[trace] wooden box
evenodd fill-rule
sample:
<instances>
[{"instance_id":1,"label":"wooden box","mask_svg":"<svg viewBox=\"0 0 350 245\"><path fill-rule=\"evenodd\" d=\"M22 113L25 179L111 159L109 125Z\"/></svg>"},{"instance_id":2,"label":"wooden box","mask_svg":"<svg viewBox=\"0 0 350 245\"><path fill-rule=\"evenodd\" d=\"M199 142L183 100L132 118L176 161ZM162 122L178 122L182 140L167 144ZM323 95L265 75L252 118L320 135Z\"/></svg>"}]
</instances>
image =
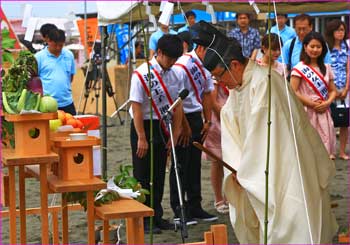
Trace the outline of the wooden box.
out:
<instances>
[{"instance_id":1,"label":"wooden box","mask_svg":"<svg viewBox=\"0 0 350 245\"><path fill-rule=\"evenodd\" d=\"M54 172L55 176L56 174L60 180L68 180L91 179L94 177L93 172L93 145L100 145L100 139L95 137L89 136L84 140L72 140L68 137L57 137L53 139L55 148L57 148L60 160L56 170Z\"/></svg>"},{"instance_id":2,"label":"wooden box","mask_svg":"<svg viewBox=\"0 0 350 245\"><path fill-rule=\"evenodd\" d=\"M50 147L49 136L50 132L49 125L49 120L57 119L57 112L53 113L17 114L5 114L5 119L10 122L14 122L15 146L15 153L19 156L23 156L42 155L50 153Z\"/></svg>"}]
</instances>

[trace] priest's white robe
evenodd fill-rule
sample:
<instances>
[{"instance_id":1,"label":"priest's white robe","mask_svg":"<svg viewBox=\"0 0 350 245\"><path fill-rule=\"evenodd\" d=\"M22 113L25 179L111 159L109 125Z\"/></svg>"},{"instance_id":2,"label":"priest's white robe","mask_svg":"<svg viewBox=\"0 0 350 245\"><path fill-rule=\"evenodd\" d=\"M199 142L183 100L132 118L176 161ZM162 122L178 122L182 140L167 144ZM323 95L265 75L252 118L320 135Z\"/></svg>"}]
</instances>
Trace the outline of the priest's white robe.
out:
<instances>
[{"instance_id":1,"label":"priest's white robe","mask_svg":"<svg viewBox=\"0 0 350 245\"><path fill-rule=\"evenodd\" d=\"M327 152L318 134L311 125L302 105L289 87L293 120L295 128L296 144L300 160L300 167L297 160L297 153L293 138L291 120L283 77L272 70L271 129L269 179L268 191L269 196L268 205L268 244L295 243L303 244L318 243L331 243L338 227L330 208L328 186L335 172L334 162L330 160ZM229 97L221 112L221 123L223 160L237 170L237 178L240 185L234 181L229 171L225 169L224 192L230 204L230 218L236 235L240 243L263 243L264 216L265 210L265 173L267 150L268 89L268 68L257 65L250 61L244 72L242 85L238 88L231 90Z\"/></svg>"}]
</instances>

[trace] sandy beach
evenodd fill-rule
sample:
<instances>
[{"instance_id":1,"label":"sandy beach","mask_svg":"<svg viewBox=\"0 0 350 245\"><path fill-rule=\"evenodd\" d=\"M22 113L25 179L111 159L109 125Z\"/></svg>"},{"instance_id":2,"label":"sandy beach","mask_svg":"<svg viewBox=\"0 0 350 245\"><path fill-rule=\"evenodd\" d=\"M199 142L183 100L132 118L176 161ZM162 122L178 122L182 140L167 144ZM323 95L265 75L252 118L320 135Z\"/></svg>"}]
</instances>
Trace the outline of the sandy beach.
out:
<instances>
[{"instance_id":1,"label":"sandy beach","mask_svg":"<svg viewBox=\"0 0 350 245\"><path fill-rule=\"evenodd\" d=\"M121 125L117 119L108 119L108 124L115 124L107 128L108 141L107 145L108 151L108 176L112 176L117 173L118 167L122 164L131 164L131 151L129 141L129 118L124 125ZM336 159L336 175L331 183L330 190L332 202L339 205L332 209L337 219L340 229L349 227L350 208L349 179L349 162L344 160ZM228 215L221 215L217 213L214 207L214 197L210 181L210 163L203 159L202 166L202 193L203 199L202 204L204 209L213 214L217 214L219 218L215 223L222 224L226 224L228 229L228 240L230 244L238 243L229 220ZM69 216L69 242L72 244L85 244L87 240L87 229L86 214L82 211L72 211ZM40 218L39 216L32 215L27 217L27 238L28 244L35 244L41 243ZM27 207L36 207L40 204L39 184L35 179L26 179L26 189ZM180 231L176 232L172 231L163 231L162 234L154 235L153 240L154 244L166 243L170 244L182 243ZM210 230L211 223L199 223L200 224L188 228L189 237L186 242L202 241L204 231ZM169 195L169 185L168 180L169 174L166 174L166 184L163 202L164 214L164 219L173 219L173 214L170 206ZM2 244L8 244L9 240L9 225L8 218L2 218ZM121 235L122 243L126 243L125 234L125 224L124 220L115 220L115 224L123 224L121 231ZM53 201L55 195L50 195L49 200L49 204L54 205L60 205L60 197L56 194L56 201ZM146 243L150 242L148 234L145 238ZM349 144L346 152L350 153ZM337 244L337 236L333 241ZM100 223L96 221L96 226Z\"/></svg>"}]
</instances>

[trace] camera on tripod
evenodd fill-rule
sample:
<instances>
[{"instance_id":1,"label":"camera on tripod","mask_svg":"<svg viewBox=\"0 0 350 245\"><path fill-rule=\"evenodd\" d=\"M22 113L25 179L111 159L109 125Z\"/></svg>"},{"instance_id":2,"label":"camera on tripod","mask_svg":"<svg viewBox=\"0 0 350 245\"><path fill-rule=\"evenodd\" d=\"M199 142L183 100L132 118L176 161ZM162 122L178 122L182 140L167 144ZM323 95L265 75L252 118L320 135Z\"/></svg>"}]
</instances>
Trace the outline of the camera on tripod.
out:
<instances>
[{"instance_id":1,"label":"camera on tripod","mask_svg":"<svg viewBox=\"0 0 350 245\"><path fill-rule=\"evenodd\" d=\"M84 94L85 100L83 109L82 113L84 114L85 112L87 101L91 90L94 90L94 96L92 99L92 104L95 100L96 106L96 114L98 114L98 102L100 95L101 86L102 78L102 73L103 71L106 76L106 91L109 97L113 97L116 104L114 96L115 92L113 90L108 73L106 68L102 71L102 62L101 47L101 42L95 42L92 58L88 62L85 66L81 67L86 75L85 84L85 90ZM105 60L107 62L111 59L107 56Z\"/></svg>"}]
</instances>

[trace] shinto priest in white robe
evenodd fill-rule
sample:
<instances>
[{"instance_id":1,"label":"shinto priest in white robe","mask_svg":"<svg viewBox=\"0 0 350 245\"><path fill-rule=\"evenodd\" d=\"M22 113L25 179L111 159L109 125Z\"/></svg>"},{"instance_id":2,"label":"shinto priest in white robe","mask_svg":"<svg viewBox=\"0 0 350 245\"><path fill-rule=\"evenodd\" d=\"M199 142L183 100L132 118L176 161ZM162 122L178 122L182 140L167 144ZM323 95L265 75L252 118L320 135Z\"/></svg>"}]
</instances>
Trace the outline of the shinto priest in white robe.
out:
<instances>
[{"instance_id":1,"label":"shinto priest in white robe","mask_svg":"<svg viewBox=\"0 0 350 245\"><path fill-rule=\"evenodd\" d=\"M299 243L308 244L312 242L317 243L330 243L338 228L334 216L331 212L328 188L335 171L334 162L330 160L327 152L318 134L311 125L302 105L289 88L294 126L295 126L296 143L300 159L300 168L299 168L292 130L291 119L289 112L286 92L283 77L272 70L271 129L269 179L268 192L269 196L268 207L268 243ZM263 243L264 214L265 210L265 171L267 151L268 88L268 68L257 65L250 60L244 72L242 85L238 88L231 90L229 97L221 112L221 120L223 160L237 170L237 178L240 186L233 179L230 172L225 169L224 192L230 204L230 218L236 235L240 243Z\"/></svg>"}]
</instances>

